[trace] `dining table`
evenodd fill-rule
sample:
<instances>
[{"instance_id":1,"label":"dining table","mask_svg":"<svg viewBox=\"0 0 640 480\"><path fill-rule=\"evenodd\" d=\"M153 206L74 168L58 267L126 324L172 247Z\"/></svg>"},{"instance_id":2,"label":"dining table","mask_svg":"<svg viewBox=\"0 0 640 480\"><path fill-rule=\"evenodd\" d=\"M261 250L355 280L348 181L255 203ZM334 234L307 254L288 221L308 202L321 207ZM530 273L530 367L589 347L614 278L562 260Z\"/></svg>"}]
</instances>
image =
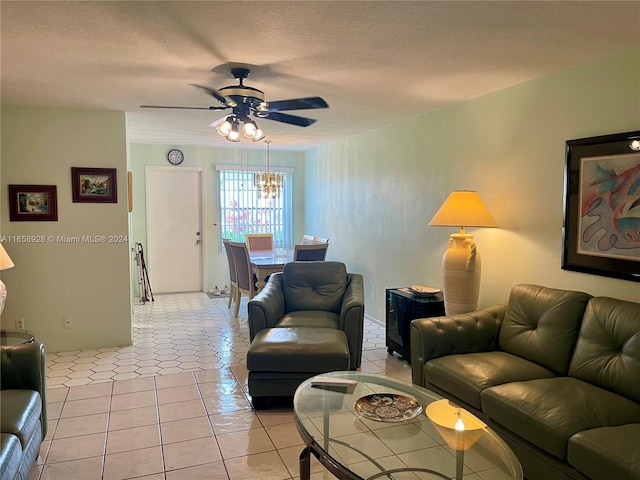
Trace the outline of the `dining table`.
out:
<instances>
[{"instance_id":1,"label":"dining table","mask_svg":"<svg viewBox=\"0 0 640 480\"><path fill-rule=\"evenodd\" d=\"M281 272L285 264L293 261L295 251L287 249L276 249L273 251L256 251L250 253L250 259L252 271L257 276L257 290L261 291L264 287L269 276L274 273Z\"/></svg>"}]
</instances>

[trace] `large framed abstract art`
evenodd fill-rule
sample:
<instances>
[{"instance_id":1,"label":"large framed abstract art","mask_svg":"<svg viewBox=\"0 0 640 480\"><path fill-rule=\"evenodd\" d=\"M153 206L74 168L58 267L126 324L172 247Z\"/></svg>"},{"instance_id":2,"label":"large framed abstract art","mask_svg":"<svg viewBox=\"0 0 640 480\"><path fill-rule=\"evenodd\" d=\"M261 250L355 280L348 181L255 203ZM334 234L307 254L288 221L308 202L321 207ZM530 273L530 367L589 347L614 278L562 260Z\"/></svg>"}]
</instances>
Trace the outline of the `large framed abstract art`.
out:
<instances>
[{"instance_id":1,"label":"large framed abstract art","mask_svg":"<svg viewBox=\"0 0 640 480\"><path fill-rule=\"evenodd\" d=\"M562 265L564 269L640 282L640 131L615 134L566 141L565 210L563 237L564 248Z\"/></svg>"}]
</instances>

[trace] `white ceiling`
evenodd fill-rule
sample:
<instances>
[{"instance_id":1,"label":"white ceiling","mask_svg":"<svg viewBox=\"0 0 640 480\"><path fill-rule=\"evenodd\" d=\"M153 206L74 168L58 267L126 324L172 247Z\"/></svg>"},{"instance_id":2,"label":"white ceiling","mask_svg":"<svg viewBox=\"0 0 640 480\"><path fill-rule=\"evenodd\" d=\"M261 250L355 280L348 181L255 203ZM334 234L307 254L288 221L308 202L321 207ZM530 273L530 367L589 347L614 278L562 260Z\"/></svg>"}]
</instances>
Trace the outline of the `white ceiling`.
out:
<instances>
[{"instance_id":1,"label":"white ceiling","mask_svg":"<svg viewBox=\"0 0 640 480\"><path fill-rule=\"evenodd\" d=\"M286 112L319 119L315 125L303 128L266 120L257 121L275 145L301 148L340 139L514 85L559 70L640 45L640 1L501 2L495 1L277 1L135 1L43 2L2 0L0 4L1 26L1 103L127 111L129 139L134 142L190 145L232 146L208 125L223 114L213 111L140 109L141 104L199 106L219 105L215 100L189 83L199 83L216 89L236 83L229 72L231 66L248 65L252 72L245 84L264 90L267 101L320 95L329 103L330 109Z\"/></svg>"}]
</instances>

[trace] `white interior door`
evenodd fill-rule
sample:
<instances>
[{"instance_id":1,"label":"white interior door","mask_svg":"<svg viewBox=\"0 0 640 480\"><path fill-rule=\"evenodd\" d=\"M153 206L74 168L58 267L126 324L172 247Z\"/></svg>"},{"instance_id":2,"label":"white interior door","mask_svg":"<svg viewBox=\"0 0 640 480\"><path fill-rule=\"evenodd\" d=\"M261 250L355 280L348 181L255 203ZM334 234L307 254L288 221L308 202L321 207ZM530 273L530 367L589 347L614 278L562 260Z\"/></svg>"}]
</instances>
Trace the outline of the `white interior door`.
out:
<instances>
[{"instance_id":1,"label":"white interior door","mask_svg":"<svg viewBox=\"0 0 640 480\"><path fill-rule=\"evenodd\" d=\"M202 169L155 167L146 167L147 223L147 243L148 253L145 258L151 286L153 293L160 293L202 291L203 260L202 197L203 173Z\"/></svg>"}]
</instances>

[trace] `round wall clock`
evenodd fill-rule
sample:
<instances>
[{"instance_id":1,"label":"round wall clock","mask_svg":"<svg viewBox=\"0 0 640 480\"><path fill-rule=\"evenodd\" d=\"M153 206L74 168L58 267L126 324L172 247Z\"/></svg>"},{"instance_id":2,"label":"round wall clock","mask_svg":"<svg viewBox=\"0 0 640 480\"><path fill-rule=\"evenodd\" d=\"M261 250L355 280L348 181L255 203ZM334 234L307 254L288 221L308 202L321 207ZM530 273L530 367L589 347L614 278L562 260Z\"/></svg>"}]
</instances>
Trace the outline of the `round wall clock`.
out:
<instances>
[{"instance_id":1,"label":"round wall clock","mask_svg":"<svg viewBox=\"0 0 640 480\"><path fill-rule=\"evenodd\" d=\"M171 149L167 154L167 160L173 165L180 165L184 160L184 156L183 152L177 149Z\"/></svg>"}]
</instances>

